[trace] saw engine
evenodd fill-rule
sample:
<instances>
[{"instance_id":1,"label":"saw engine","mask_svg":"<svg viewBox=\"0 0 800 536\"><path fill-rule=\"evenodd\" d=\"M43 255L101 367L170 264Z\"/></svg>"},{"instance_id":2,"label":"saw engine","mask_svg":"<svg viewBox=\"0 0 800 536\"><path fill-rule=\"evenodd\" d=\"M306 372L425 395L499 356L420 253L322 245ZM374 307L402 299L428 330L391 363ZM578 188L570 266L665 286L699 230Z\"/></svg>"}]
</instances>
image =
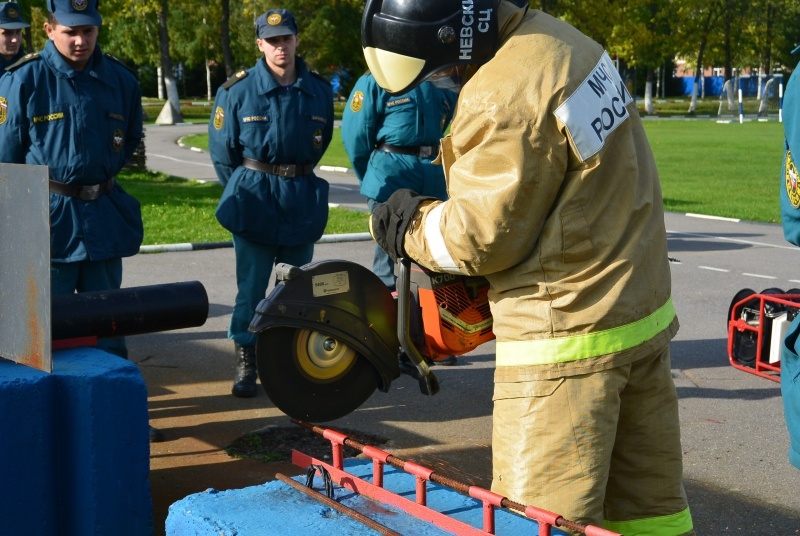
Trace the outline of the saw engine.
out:
<instances>
[{"instance_id":1,"label":"saw engine","mask_svg":"<svg viewBox=\"0 0 800 536\"><path fill-rule=\"evenodd\" d=\"M268 396L279 409L291 417L312 422L330 421L344 416L361 406L377 388L386 393L393 380L405 373L417 379L423 394L432 395L439 391L439 383L429 366L447 357L465 354L494 338L488 300L488 282L483 278L432 272L401 258L398 264L397 293L390 292L376 275L361 265L345 260L325 260L297 267L281 263L275 267L277 285L258 307L248 330L258 334L256 348L259 379Z\"/></svg>"},{"instance_id":2,"label":"saw engine","mask_svg":"<svg viewBox=\"0 0 800 536\"><path fill-rule=\"evenodd\" d=\"M410 265L411 331L412 340L422 355L435 362L450 356L461 355L494 338L492 330L492 319L488 301L488 284L484 278L432 272L417 265Z\"/></svg>"}]
</instances>

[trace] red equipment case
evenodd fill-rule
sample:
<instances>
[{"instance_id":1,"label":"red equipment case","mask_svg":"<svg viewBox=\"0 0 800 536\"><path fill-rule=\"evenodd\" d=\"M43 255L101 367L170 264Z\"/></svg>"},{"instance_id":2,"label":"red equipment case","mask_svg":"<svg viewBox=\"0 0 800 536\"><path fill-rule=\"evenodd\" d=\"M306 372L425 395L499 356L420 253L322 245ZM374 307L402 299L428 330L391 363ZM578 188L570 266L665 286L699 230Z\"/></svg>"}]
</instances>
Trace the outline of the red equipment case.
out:
<instances>
[{"instance_id":1,"label":"red equipment case","mask_svg":"<svg viewBox=\"0 0 800 536\"><path fill-rule=\"evenodd\" d=\"M728 312L728 356L730 364L736 368L780 383L780 353L786 330L800 309L800 289L792 289L786 292L776 288L770 288L757 293L750 289L743 289L734 296Z\"/></svg>"}]
</instances>

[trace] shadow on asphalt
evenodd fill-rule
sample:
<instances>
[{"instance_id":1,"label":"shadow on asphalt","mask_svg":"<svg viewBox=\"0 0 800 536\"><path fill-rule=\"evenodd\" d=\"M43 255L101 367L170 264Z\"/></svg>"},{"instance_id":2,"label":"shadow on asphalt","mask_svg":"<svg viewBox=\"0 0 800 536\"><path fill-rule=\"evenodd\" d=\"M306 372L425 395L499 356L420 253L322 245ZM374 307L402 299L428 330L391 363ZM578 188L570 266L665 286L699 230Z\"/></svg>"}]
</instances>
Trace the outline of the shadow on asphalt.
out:
<instances>
[{"instance_id":1,"label":"shadow on asphalt","mask_svg":"<svg viewBox=\"0 0 800 536\"><path fill-rule=\"evenodd\" d=\"M729 490L720 489L695 481L686 481L685 486L696 531L698 536L708 536L722 534L736 534L754 536L787 536L800 534L800 513L778 507L770 507ZM722 505L729 505L727 510L721 512Z\"/></svg>"}]
</instances>

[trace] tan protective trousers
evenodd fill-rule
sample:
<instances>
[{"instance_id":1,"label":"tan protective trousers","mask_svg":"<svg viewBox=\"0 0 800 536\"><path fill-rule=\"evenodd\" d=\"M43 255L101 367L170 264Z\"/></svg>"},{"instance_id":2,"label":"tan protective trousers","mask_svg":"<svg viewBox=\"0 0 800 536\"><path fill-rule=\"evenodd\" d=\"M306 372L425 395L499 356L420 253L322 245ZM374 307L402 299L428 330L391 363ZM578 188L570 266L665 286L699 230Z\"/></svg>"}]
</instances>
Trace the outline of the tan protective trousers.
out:
<instances>
[{"instance_id":1,"label":"tan protective trousers","mask_svg":"<svg viewBox=\"0 0 800 536\"><path fill-rule=\"evenodd\" d=\"M495 384L493 420L493 491L520 503L545 509L579 523L603 527L606 521L623 522L626 536L634 534L672 535L693 534L688 505L682 482L682 464L677 395L671 373L669 348L665 347L651 355L627 365L588 374L555 379Z\"/></svg>"}]
</instances>

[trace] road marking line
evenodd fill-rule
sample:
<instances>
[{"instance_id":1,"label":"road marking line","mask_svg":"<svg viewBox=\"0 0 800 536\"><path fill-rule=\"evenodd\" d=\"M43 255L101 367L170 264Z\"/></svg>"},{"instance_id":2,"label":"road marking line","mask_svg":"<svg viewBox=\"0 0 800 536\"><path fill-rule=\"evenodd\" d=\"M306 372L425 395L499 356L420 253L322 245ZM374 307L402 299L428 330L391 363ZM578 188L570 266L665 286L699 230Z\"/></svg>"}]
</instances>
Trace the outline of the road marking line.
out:
<instances>
[{"instance_id":1,"label":"road marking line","mask_svg":"<svg viewBox=\"0 0 800 536\"><path fill-rule=\"evenodd\" d=\"M734 222L740 222L740 219L734 218L723 217L707 215L690 213L684 214L688 217L691 217L703 219L710 219L723 221Z\"/></svg>"},{"instance_id":2,"label":"road marking line","mask_svg":"<svg viewBox=\"0 0 800 536\"><path fill-rule=\"evenodd\" d=\"M742 275L765 279L771 279L773 280L778 278L774 276L772 276L749 273L742 273Z\"/></svg>"},{"instance_id":3,"label":"road marking line","mask_svg":"<svg viewBox=\"0 0 800 536\"><path fill-rule=\"evenodd\" d=\"M164 155L157 154L151 153L147 153L147 158L153 157L157 157L162 158L176 162L189 164L213 168L213 165L209 163L201 163L194 161L190 161L176 158Z\"/></svg>"}]
</instances>

